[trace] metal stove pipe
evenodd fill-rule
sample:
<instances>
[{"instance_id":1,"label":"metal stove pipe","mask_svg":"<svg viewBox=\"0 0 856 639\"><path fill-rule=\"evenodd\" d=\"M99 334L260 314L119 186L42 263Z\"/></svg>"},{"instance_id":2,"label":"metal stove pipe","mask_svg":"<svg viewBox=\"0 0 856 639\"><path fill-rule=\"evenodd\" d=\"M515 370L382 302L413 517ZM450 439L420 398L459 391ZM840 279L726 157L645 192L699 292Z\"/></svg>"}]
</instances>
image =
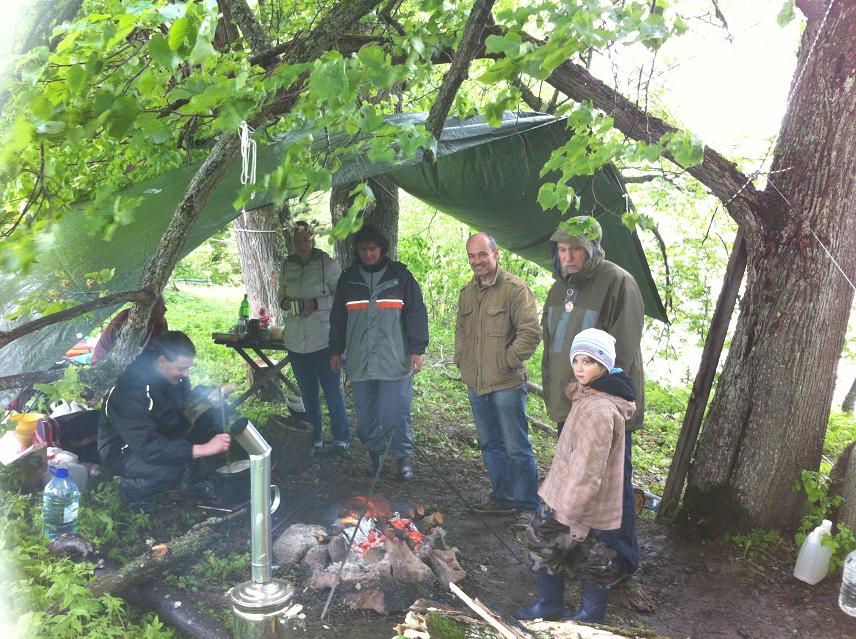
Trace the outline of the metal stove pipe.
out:
<instances>
[{"instance_id":1,"label":"metal stove pipe","mask_svg":"<svg viewBox=\"0 0 856 639\"><path fill-rule=\"evenodd\" d=\"M233 606L234 632L235 639L275 639L287 636L287 626L284 622L284 614L291 604L293 590L289 584L281 580L272 578L271 479L271 447L247 419L243 418L231 424L228 430L237 442L246 450L250 457L251 570L252 580L234 587L229 591ZM280 501L277 490L276 505Z\"/></svg>"},{"instance_id":2,"label":"metal stove pipe","mask_svg":"<svg viewBox=\"0 0 856 639\"><path fill-rule=\"evenodd\" d=\"M250 494L252 581L260 584L270 582L272 575L271 488L271 448L258 431L247 419L241 419L231 425L232 435L250 456Z\"/></svg>"}]
</instances>

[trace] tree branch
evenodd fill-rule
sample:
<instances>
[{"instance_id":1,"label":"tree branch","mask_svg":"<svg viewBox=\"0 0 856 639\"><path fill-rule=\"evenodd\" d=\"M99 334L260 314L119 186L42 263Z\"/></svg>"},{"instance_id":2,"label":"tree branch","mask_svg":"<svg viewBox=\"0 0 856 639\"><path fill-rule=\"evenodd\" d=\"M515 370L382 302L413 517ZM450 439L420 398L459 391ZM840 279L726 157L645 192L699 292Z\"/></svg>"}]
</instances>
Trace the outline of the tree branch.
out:
<instances>
[{"instance_id":1,"label":"tree branch","mask_svg":"<svg viewBox=\"0 0 856 639\"><path fill-rule=\"evenodd\" d=\"M482 34L491 14L491 10L495 0L476 0L470 13L457 51L450 67L445 75L436 99L429 112L425 127L427 131L433 135L435 139L439 140L447 116L459 88L468 75L470 63L483 46L483 39Z\"/></svg>"},{"instance_id":2,"label":"tree branch","mask_svg":"<svg viewBox=\"0 0 856 639\"><path fill-rule=\"evenodd\" d=\"M557 68L547 79L550 84L578 102L590 102L595 106L613 117L615 128L633 139L651 143L656 142L665 134L679 131L661 119L642 111L623 96L580 66L567 61ZM753 225L753 219L739 219L750 214L750 209L763 210L763 195L754 188L750 178L740 171L737 167L712 148L708 147L704 149L704 162L686 170L703 184L717 197L726 204L736 199L746 202L747 206L728 208L739 224ZM667 152L665 156L674 161Z\"/></svg>"},{"instance_id":3,"label":"tree branch","mask_svg":"<svg viewBox=\"0 0 856 639\"><path fill-rule=\"evenodd\" d=\"M519 75L512 83L521 93L523 99L529 107L538 112L546 112L544 102L525 84Z\"/></svg>"},{"instance_id":4,"label":"tree branch","mask_svg":"<svg viewBox=\"0 0 856 639\"><path fill-rule=\"evenodd\" d=\"M47 383L55 381L64 375L64 368L53 369L33 372L21 373L9 376L0 377L0 390L27 388L37 383Z\"/></svg>"},{"instance_id":5,"label":"tree branch","mask_svg":"<svg viewBox=\"0 0 856 639\"><path fill-rule=\"evenodd\" d=\"M0 350L16 339L51 325L70 320L91 311L129 301L141 301L146 299L146 292L140 289L107 295L67 309L38 318L7 331L0 331Z\"/></svg>"},{"instance_id":6,"label":"tree branch","mask_svg":"<svg viewBox=\"0 0 856 639\"><path fill-rule=\"evenodd\" d=\"M261 24L256 16L248 5L245 0L221 0L222 4L229 7L231 15L247 42L248 49L253 52L263 52L271 49L271 43Z\"/></svg>"},{"instance_id":7,"label":"tree branch","mask_svg":"<svg viewBox=\"0 0 856 639\"><path fill-rule=\"evenodd\" d=\"M219 135L211 151L191 181L159 243L157 250L145 267L140 279L140 288L159 294L165 286L180 256L181 250L212 191L237 155L239 148L239 136L232 132ZM339 34L346 32L357 21L376 7L382 0L353 0L349 2L336 3L318 25L295 49L293 58L286 57L284 64L312 61L325 51L335 47ZM139 337L148 321L154 301L132 306L125 328L106 361L109 368L117 369L130 362L139 351ZM278 114L288 112L297 101L299 92L282 90L273 101L273 106L268 106L251 119L250 126L256 128L268 122ZM232 3L233 10L239 5Z\"/></svg>"}]
</instances>

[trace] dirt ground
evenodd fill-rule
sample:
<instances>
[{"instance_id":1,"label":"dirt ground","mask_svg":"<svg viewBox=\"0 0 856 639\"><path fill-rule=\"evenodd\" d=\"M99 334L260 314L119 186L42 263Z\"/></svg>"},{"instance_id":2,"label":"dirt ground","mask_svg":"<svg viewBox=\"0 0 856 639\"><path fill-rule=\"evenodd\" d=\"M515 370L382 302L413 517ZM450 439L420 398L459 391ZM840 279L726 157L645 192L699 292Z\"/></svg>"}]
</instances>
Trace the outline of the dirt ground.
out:
<instances>
[{"instance_id":1,"label":"dirt ground","mask_svg":"<svg viewBox=\"0 0 856 639\"><path fill-rule=\"evenodd\" d=\"M638 521L638 534L642 550L642 566L631 582L619 587L611 598L606 621L609 625L645 628L667 637L729 637L751 639L790 637L825 639L856 637L856 620L843 614L836 605L840 572L811 588L791 577L792 559L755 551L748 553L730 543L693 540L648 518ZM405 484L385 473L375 491L395 504L424 502L435 506L446 515L447 541L461 549L461 564L469 574L461 588L507 617L535 595L535 579L523 562L523 548L507 528L508 519L491 517L482 519L468 510L440 474L472 504L484 499L489 488L481 462L433 449L419 452L415 459L416 480ZM370 482L365 455L357 445L348 457L315 459L307 470L296 476L274 477L283 492L283 503L273 522L282 530L293 522L329 525L348 496L368 494ZM294 601L304 605L306 615L304 637L393 638L395 625L403 619L404 613L385 617L372 612L352 610L341 604L341 597L335 596L326 620L318 620L327 594L302 590L300 574L276 571L275 575L298 583ZM432 591L421 594L445 605L463 605L438 585ZM247 527L236 526L228 545L246 543ZM227 607L222 588L207 595L210 606L220 601ZM579 592L573 584L566 593L566 602L573 607Z\"/></svg>"}]
</instances>

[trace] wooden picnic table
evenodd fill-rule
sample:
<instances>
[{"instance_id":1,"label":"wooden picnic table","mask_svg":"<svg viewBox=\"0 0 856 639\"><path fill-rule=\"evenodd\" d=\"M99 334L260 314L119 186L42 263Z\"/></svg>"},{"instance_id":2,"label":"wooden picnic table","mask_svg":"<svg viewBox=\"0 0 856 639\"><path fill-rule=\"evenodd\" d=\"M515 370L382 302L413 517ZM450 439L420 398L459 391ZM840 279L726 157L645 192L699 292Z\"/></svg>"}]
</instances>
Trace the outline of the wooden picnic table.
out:
<instances>
[{"instance_id":1,"label":"wooden picnic table","mask_svg":"<svg viewBox=\"0 0 856 639\"><path fill-rule=\"evenodd\" d=\"M251 369L253 382L250 388L242 394L231 403L233 408L239 406L251 395L268 386L274 389L286 399L281 384L285 385L295 397L300 398L299 388L282 372L289 363L288 355L280 356L287 351L281 339L241 336L236 334L222 333L214 333L212 336L214 343L233 349L241 356ZM265 365L260 365L259 360ZM251 353L256 354L254 358Z\"/></svg>"}]
</instances>

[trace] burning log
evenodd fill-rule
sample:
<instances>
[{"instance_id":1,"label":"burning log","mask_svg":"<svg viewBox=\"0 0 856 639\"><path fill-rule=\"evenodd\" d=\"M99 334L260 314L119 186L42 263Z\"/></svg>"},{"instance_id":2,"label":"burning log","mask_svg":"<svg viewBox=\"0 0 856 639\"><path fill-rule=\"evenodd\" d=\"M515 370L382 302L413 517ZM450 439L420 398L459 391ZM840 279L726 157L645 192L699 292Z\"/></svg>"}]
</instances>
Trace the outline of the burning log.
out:
<instances>
[{"instance_id":1,"label":"burning log","mask_svg":"<svg viewBox=\"0 0 856 639\"><path fill-rule=\"evenodd\" d=\"M391 566L393 578L399 581L409 583L426 583L433 580L433 571L411 551L405 542L393 539L385 541L386 557Z\"/></svg>"},{"instance_id":2,"label":"burning log","mask_svg":"<svg viewBox=\"0 0 856 639\"><path fill-rule=\"evenodd\" d=\"M445 522L445 516L440 512L435 512L427 516L422 520L428 529L443 525Z\"/></svg>"},{"instance_id":3,"label":"burning log","mask_svg":"<svg viewBox=\"0 0 856 639\"><path fill-rule=\"evenodd\" d=\"M457 556L459 552L457 546L447 550L432 548L427 554L427 560L434 573L444 586L448 587L450 583L459 583L465 579L467 575L466 571L460 566Z\"/></svg>"}]
</instances>

